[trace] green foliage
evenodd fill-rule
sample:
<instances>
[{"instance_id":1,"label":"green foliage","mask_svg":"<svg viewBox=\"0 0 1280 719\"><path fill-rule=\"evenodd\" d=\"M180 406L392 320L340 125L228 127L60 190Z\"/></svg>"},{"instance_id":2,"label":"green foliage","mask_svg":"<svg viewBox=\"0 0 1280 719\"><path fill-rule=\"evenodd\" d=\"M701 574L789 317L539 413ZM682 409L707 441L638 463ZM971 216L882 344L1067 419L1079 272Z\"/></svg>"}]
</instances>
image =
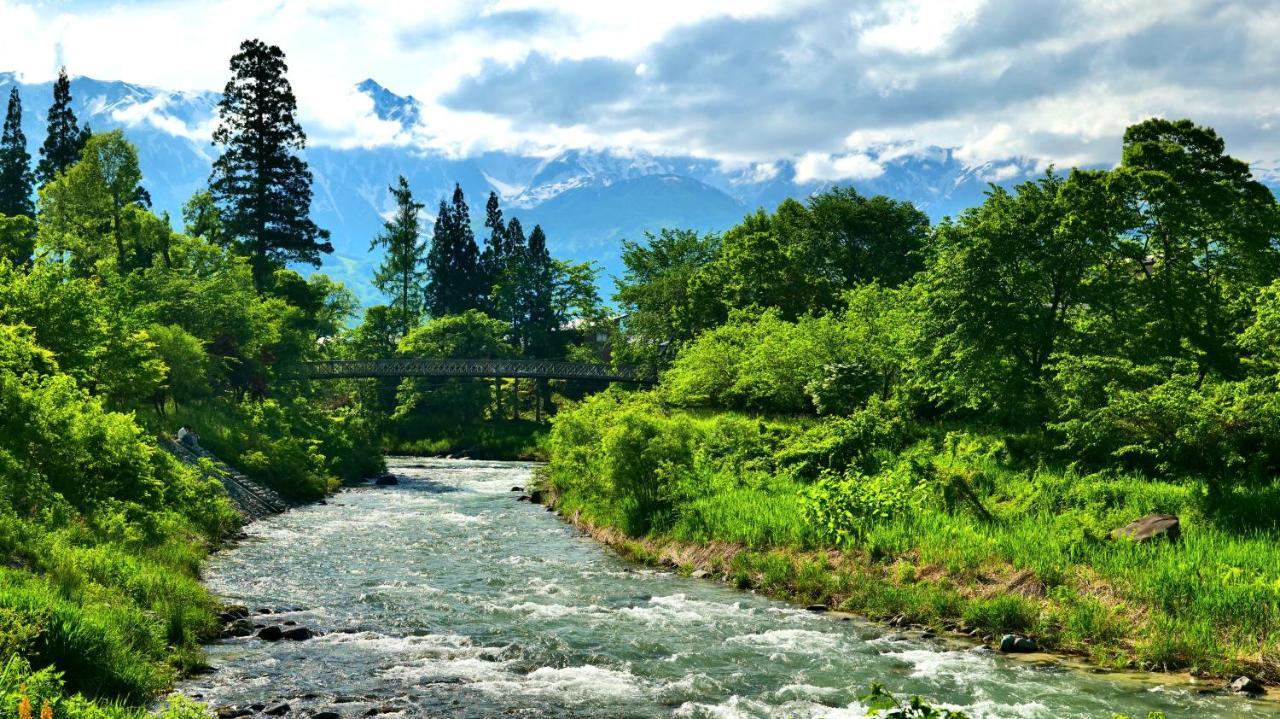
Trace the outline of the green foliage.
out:
<instances>
[{"instance_id":1,"label":"green foliage","mask_svg":"<svg viewBox=\"0 0 1280 719\"><path fill-rule=\"evenodd\" d=\"M933 341L929 356L934 396L945 402L1019 420L1040 418L1044 411L1044 376L1055 354L1075 338L1072 320L1087 303L1101 303L1110 280L1098 272L1115 238L1112 202L1103 189L1104 177L1098 173L1075 171L1066 179L1048 172L1041 180L1019 184L1013 193L993 187L983 205L967 210L958 221L940 224L929 247L931 263L922 281L926 309L922 318Z\"/></svg>"},{"instance_id":2,"label":"green foliage","mask_svg":"<svg viewBox=\"0 0 1280 719\"><path fill-rule=\"evenodd\" d=\"M692 283L695 275L719 253L720 241L717 235L700 236L694 231L663 229L658 235L646 234L645 244L624 240L622 246L622 260L625 267L624 275L616 280L615 300L626 316L626 342L619 342L615 350L629 363L656 364L667 347L677 347L691 340L702 331L724 320L724 313L713 296L700 292L703 288Z\"/></svg>"},{"instance_id":3,"label":"green foliage","mask_svg":"<svg viewBox=\"0 0 1280 719\"><path fill-rule=\"evenodd\" d=\"M14 264L23 264L29 262L34 251L37 228L35 221L30 217L20 215L16 216L6 216L0 213L0 258Z\"/></svg>"},{"instance_id":4,"label":"green foliage","mask_svg":"<svg viewBox=\"0 0 1280 719\"><path fill-rule=\"evenodd\" d=\"M166 396L176 403L193 401L209 395L212 391L210 378L213 371L213 361L206 352L204 345L199 339L182 328L175 325L154 324L147 329L147 335L154 344L155 352L166 367L159 398L162 408Z\"/></svg>"},{"instance_id":5,"label":"green foliage","mask_svg":"<svg viewBox=\"0 0 1280 719\"><path fill-rule=\"evenodd\" d=\"M898 519L909 522L915 508L919 508L920 494L913 485L913 477L911 471L888 471L869 476L851 472L841 476L827 473L806 491L805 520L823 540L833 545L845 547L857 544L865 535L870 526Z\"/></svg>"},{"instance_id":6,"label":"green foliage","mask_svg":"<svg viewBox=\"0 0 1280 719\"><path fill-rule=\"evenodd\" d=\"M868 707L868 716L881 717L888 719L966 719L967 715L952 710L935 708L928 704L919 697L914 696L904 702L896 697L878 683L872 685L867 693L859 697L862 703Z\"/></svg>"},{"instance_id":7,"label":"green foliage","mask_svg":"<svg viewBox=\"0 0 1280 719\"><path fill-rule=\"evenodd\" d=\"M139 184L142 178L136 149L125 140L121 130L91 136L83 148L81 160L41 187L39 214L40 242L53 250L69 254L77 271L85 275L99 272L98 261L111 260L118 269L146 264L139 259L146 245L138 218Z\"/></svg>"},{"instance_id":8,"label":"green foliage","mask_svg":"<svg viewBox=\"0 0 1280 719\"><path fill-rule=\"evenodd\" d=\"M440 318L415 329L400 341L397 351L402 356L428 358L496 358L512 356L516 351L504 338L507 328L501 321L490 318L477 310L471 310L463 314ZM426 378L406 378L401 384L397 394L397 414L402 417L427 412L457 416L466 419L482 417L490 399L490 388L484 380L452 377L441 382Z\"/></svg>"},{"instance_id":9,"label":"green foliage","mask_svg":"<svg viewBox=\"0 0 1280 719\"><path fill-rule=\"evenodd\" d=\"M78 694L70 694L64 674L49 667L34 672L29 662L15 655L0 666L0 710L11 716L20 716L23 703L30 708L30 716L37 716L47 707L54 717L65 719L147 719L154 717L161 719L206 719L209 715L204 706L193 702L180 695L171 696L156 713L117 702L93 702Z\"/></svg>"},{"instance_id":10,"label":"green foliage","mask_svg":"<svg viewBox=\"0 0 1280 719\"><path fill-rule=\"evenodd\" d=\"M192 200L186 220L199 237L180 236L147 209L135 150L118 131L91 137L77 161L57 166L46 178L36 219L0 217L0 235L13 258L0 259L0 557L0 698L6 713L15 708L25 682L38 710L46 700L58 716L138 718L147 714L141 707L203 661L199 644L216 632L216 602L197 580L205 552L242 523L219 481L188 468L157 446L156 435L171 434L179 424L192 424L210 447L290 496L316 498L338 481L381 472L380 427L339 389L271 385L273 400L264 400L277 363L326 356L354 307L350 292L321 275L306 279L287 269L271 274L260 295L247 262L220 246L220 214L205 195ZM177 701L162 716L203 717L203 710ZM18 240L39 242L34 261ZM62 123L70 108L54 106ZM64 75L58 103L67 101Z\"/></svg>"}]
</instances>

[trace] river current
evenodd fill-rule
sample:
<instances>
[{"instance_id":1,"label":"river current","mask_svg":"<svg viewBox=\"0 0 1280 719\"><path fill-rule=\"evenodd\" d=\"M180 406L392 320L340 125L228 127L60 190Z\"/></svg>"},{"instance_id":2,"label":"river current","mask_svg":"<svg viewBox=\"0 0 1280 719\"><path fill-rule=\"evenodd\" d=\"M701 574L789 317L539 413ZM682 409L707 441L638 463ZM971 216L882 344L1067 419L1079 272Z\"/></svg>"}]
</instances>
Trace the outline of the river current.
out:
<instances>
[{"instance_id":1,"label":"river current","mask_svg":"<svg viewBox=\"0 0 1280 719\"><path fill-rule=\"evenodd\" d=\"M531 464L421 459L393 459L390 470L402 479L400 486L350 488L323 504L305 507L250 525L246 542L212 557L206 572L209 587L230 602L274 610L259 623L292 622L324 633L310 640L269 642L251 637L222 640L208 648L214 672L185 681L178 689L219 707L288 701L291 717L332 710L343 716L546 717L863 717L857 697L872 682L980 717L1105 717L1117 711L1144 718L1149 710L1163 710L1171 717L1278 716L1276 705L1084 671L1024 663L954 642L899 635L870 623L810 612L721 584L630 565L539 506L517 502L511 488L530 481Z\"/></svg>"}]
</instances>

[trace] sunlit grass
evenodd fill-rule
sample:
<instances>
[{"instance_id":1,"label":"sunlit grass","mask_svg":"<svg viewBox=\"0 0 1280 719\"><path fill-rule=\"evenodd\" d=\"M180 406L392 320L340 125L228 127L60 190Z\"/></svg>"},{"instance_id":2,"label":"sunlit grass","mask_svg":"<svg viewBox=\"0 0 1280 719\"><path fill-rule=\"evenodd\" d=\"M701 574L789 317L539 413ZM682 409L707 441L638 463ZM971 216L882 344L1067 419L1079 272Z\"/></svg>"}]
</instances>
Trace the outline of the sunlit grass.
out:
<instances>
[{"instance_id":1,"label":"sunlit grass","mask_svg":"<svg viewBox=\"0 0 1280 719\"><path fill-rule=\"evenodd\" d=\"M961 473L990 515L929 504L876 521L833 555L803 514L808 484L766 462L778 446L794 446L803 431L803 422L674 412L633 402L631 420L619 415L618 405L601 401L557 422L547 483L558 493L560 508L591 523L633 532L646 541L700 544L723 542L738 546L728 573L735 583L803 602L824 602L879 618L904 617L911 621L995 636L1012 631L1031 633L1045 646L1081 653L1104 664L1201 670L1219 674L1246 671L1274 678L1280 661L1280 543L1274 525L1276 488L1258 488L1212 498L1194 477L1162 482L1131 474L1081 475L1067 467L1029 466L983 448L1003 446L997 432L943 443L944 430L922 437L900 453L947 472ZM1109 531L1151 512L1177 513L1183 524L1182 541L1139 544L1108 539ZM633 517L641 509L614 477L659 484L660 509L646 525ZM619 422L648 423L634 440L648 442L649 453L609 456L607 436ZM692 453L654 456L650 432L691 432L695 438ZM651 461L637 474L614 474L611 461Z\"/></svg>"}]
</instances>

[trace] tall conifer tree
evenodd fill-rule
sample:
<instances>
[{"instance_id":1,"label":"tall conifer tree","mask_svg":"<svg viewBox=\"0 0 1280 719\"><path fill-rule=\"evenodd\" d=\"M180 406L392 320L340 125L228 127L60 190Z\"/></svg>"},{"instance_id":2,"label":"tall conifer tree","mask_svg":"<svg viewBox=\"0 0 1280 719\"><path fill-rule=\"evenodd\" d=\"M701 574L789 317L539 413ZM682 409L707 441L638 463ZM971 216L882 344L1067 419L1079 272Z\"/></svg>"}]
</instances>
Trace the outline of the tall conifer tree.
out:
<instances>
[{"instance_id":1,"label":"tall conifer tree","mask_svg":"<svg viewBox=\"0 0 1280 719\"><path fill-rule=\"evenodd\" d=\"M37 184L42 187L79 160L81 152L90 134L89 126L77 127L77 120L71 105L72 100L70 82L64 66L53 86L53 102L48 112L46 138L39 152L41 157L35 172Z\"/></svg>"},{"instance_id":2,"label":"tall conifer tree","mask_svg":"<svg viewBox=\"0 0 1280 719\"><path fill-rule=\"evenodd\" d=\"M22 108L19 90L14 86L10 92L2 131L0 131L0 215L34 218L33 187L33 175L31 169L31 157L27 149L26 139L21 127Z\"/></svg>"},{"instance_id":3,"label":"tall conifer tree","mask_svg":"<svg viewBox=\"0 0 1280 719\"><path fill-rule=\"evenodd\" d=\"M321 253L332 253L329 232L318 227L309 217L312 194L312 176L305 161L295 153L305 148L306 136L296 119L296 100L286 76L285 56L280 48L255 39L244 41L229 63L233 75L226 85L219 106L219 122L212 141L226 149L214 164L209 189L220 207L225 236L251 261L256 286L261 291L267 286L274 271L292 261L319 265Z\"/></svg>"},{"instance_id":4,"label":"tall conifer tree","mask_svg":"<svg viewBox=\"0 0 1280 719\"><path fill-rule=\"evenodd\" d=\"M383 292L392 296L391 313L400 337L404 337L421 319L425 301L423 283L426 273L427 249L420 239L419 211L425 206L414 200L406 179L400 175L398 186L388 188L397 202L396 215L384 224L384 231L371 242L370 250L380 246L386 249L383 261L374 277L374 284Z\"/></svg>"},{"instance_id":5,"label":"tall conifer tree","mask_svg":"<svg viewBox=\"0 0 1280 719\"><path fill-rule=\"evenodd\" d=\"M469 209L460 186L456 184L451 203L441 202L440 208L427 261L428 276L427 295L427 311L434 317L460 314L470 309L481 309L483 294L479 265L479 252L470 223Z\"/></svg>"},{"instance_id":6,"label":"tall conifer tree","mask_svg":"<svg viewBox=\"0 0 1280 719\"><path fill-rule=\"evenodd\" d=\"M494 296L495 289L502 279L506 251L504 239L506 231L497 193L491 191L486 207L486 216L484 227L490 231L480 258L480 268L483 280L488 308L491 312L496 312L499 304Z\"/></svg>"},{"instance_id":7,"label":"tall conifer tree","mask_svg":"<svg viewBox=\"0 0 1280 719\"><path fill-rule=\"evenodd\" d=\"M545 234L539 224L535 226L529 237L525 258L522 286L523 310L521 314L527 328L524 334L528 353L535 357L547 357L555 353L554 339L558 328L554 308L555 268L547 247Z\"/></svg>"}]
</instances>

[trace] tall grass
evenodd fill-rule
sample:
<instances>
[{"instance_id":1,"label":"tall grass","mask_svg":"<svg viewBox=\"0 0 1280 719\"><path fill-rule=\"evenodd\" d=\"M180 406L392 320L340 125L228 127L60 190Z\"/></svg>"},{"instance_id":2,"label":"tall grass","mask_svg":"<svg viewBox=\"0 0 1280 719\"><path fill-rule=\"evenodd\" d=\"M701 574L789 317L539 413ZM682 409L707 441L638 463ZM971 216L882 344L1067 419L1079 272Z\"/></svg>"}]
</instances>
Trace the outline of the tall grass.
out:
<instances>
[{"instance_id":1,"label":"tall grass","mask_svg":"<svg viewBox=\"0 0 1280 719\"><path fill-rule=\"evenodd\" d=\"M890 512L865 516L839 546L805 511L815 478L840 469L820 466L836 443L807 421L671 411L644 397L602 396L556 418L546 479L562 509L594 524L617 528L650 542L728 542L741 546L727 571L738 583L807 602L820 600L877 617L904 616L914 621L994 635L1011 630L1032 633L1044 644L1113 665L1192 669L1220 674L1244 671L1280 680L1280 543L1273 514L1250 504L1276 509L1277 486L1214 498L1194 476L1164 482L1126 473L1085 474L1016 457L1015 441L996 432L937 426L890 450L847 452L867 478L841 487L852 488L914 476L908 496ZM1174 513L1182 518L1182 541L1141 544L1108 539L1109 531L1151 512ZM960 481L971 490L982 511L946 493ZM691 438L688 451L655 439L666 433ZM634 484L657 496L646 505L634 500ZM620 434L619 426L642 422L649 433ZM626 437L645 444L646 452L621 446Z\"/></svg>"}]
</instances>

